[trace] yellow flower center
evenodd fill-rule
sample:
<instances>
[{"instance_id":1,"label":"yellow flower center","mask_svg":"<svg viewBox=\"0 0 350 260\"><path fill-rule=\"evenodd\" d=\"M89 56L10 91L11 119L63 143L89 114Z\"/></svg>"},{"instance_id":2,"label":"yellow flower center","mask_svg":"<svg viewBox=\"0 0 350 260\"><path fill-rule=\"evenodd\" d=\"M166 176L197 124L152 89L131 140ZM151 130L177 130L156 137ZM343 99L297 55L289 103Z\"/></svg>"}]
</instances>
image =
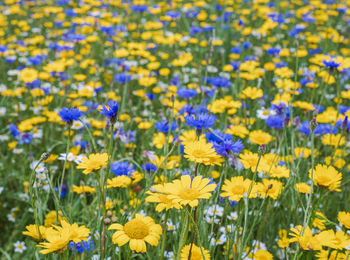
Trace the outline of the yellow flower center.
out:
<instances>
[{"instance_id":1,"label":"yellow flower center","mask_svg":"<svg viewBox=\"0 0 350 260\"><path fill-rule=\"evenodd\" d=\"M234 186L232 190L232 193L235 194L244 194L245 190L243 186Z\"/></svg>"},{"instance_id":2,"label":"yellow flower center","mask_svg":"<svg viewBox=\"0 0 350 260\"><path fill-rule=\"evenodd\" d=\"M206 157L206 155L205 151L204 151L201 149L196 149L192 151L192 156L196 158L201 158Z\"/></svg>"},{"instance_id":3,"label":"yellow flower center","mask_svg":"<svg viewBox=\"0 0 350 260\"><path fill-rule=\"evenodd\" d=\"M202 256L201 252L198 250L196 250L192 249L191 256L191 258L189 259L194 260L199 260L203 259Z\"/></svg>"},{"instance_id":4,"label":"yellow flower center","mask_svg":"<svg viewBox=\"0 0 350 260\"><path fill-rule=\"evenodd\" d=\"M199 194L200 193L196 190L191 188L185 188L187 189L183 189L179 195L182 199L187 200L193 200L198 198Z\"/></svg>"},{"instance_id":5,"label":"yellow flower center","mask_svg":"<svg viewBox=\"0 0 350 260\"><path fill-rule=\"evenodd\" d=\"M318 177L318 183L322 186L328 186L330 181L330 180L329 176L323 175L319 176Z\"/></svg>"},{"instance_id":6,"label":"yellow flower center","mask_svg":"<svg viewBox=\"0 0 350 260\"><path fill-rule=\"evenodd\" d=\"M131 220L125 224L124 228L124 232L132 239L142 239L149 235L149 229L147 225L141 220L137 219L133 219Z\"/></svg>"}]
</instances>

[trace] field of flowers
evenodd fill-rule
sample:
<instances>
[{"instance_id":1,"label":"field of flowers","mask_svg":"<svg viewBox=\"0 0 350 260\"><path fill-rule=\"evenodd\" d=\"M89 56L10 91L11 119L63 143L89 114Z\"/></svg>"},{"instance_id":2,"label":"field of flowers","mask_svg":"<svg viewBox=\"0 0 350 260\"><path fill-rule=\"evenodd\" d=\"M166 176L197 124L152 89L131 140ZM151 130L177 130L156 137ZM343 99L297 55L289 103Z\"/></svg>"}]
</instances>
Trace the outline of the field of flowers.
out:
<instances>
[{"instance_id":1,"label":"field of flowers","mask_svg":"<svg viewBox=\"0 0 350 260\"><path fill-rule=\"evenodd\" d=\"M0 0L0 201L0 259L221 259L350 259L350 71L350 0L171 0L167 1L137 0Z\"/></svg>"}]
</instances>

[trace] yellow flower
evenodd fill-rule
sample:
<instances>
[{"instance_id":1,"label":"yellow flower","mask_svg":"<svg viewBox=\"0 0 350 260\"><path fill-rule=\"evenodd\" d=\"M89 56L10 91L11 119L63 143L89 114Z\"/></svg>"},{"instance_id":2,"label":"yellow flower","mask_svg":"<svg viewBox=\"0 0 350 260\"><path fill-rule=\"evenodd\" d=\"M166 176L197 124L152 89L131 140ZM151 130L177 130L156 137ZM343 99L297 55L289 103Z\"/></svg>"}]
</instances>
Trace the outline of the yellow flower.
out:
<instances>
[{"instance_id":1,"label":"yellow flower","mask_svg":"<svg viewBox=\"0 0 350 260\"><path fill-rule=\"evenodd\" d=\"M257 250L253 255L253 259L256 260L272 260L273 258L272 254L265 250Z\"/></svg>"},{"instance_id":2,"label":"yellow flower","mask_svg":"<svg viewBox=\"0 0 350 260\"><path fill-rule=\"evenodd\" d=\"M317 211L316 214L316 215L313 221L312 226L317 228L321 230L324 230L326 228L324 224L325 223L326 223L325 217L321 212Z\"/></svg>"},{"instance_id":3,"label":"yellow flower","mask_svg":"<svg viewBox=\"0 0 350 260\"><path fill-rule=\"evenodd\" d=\"M287 231L284 229L280 229L278 233L280 238L279 239L277 243L280 248L284 248L289 247L290 241L288 237L287 236Z\"/></svg>"},{"instance_id":4,"label":"yellow flower","mask_svg":"<svg viewBox=\"0 0 350 260\"><path fill-rule=\"evenodd\" d=\"M336 170L333 166L329 166L318 164L313 171L313 176L311 176L312 174L312 169L309 170L309 178L312 178L316 186L321 186L327 188L332 191L341 191L338 187L340 186L342 178L342 174Z\"/></svg>"},{"instance_id":5,"label":"yellow flower","mask_svg":"<svg viewBox=\"0 0 350 260\"><path fill-rule=\"evenodd\" d=\"M345 247L349 245L349 240L350 236L344 232L343 231L339 231L335 232L332 230L327 230L323 231L317 235L316 235L319 241L321 241L323 246L326 246L332 248L341 250L345 248Z\"/></svg>"},{"instance_id":6,"label":"yellow flower","mask_svg":"<svg viewBox=\"0 0 350 260\"><path fill-rule=\"evenodd\" d=\"M303 147L298 147L294 148L294 153L296 158L308 158L311 154L311 149Z\"/></svg>"},{"instance_id":7,"label":"yellow flower","mask_svg":"<svg viewBox=\"0 0 350 260\"><path fill-rule=\"evenodd\" d=\"M72 188L72 192L74 192L78 194L87 193L94 193L96 192L95 188L88 186L79 186L73 185Z\"/></svg>"},{"instance_id":8,"label":"yellow flower","mask_svg":"<svg viewBox=\"0 0 350 260\"><path fill-rule=\"evenodd\" d=\"M84 226L79 226L75 223L71 225L63 219L61 222L61 226L54 226L46 230L46 238L47 242L43 242L36 246L44 248L40 253L45 254L53 252L65 251L67 244L71 241L78 243L83 240L87 241L90 233L90 230Z\"/></svg>"},{"instance_id":9,"label":"yellow flower","mask_svg":"<svg viewBox=\"0 0 350 260\"><path fill-rule=\"evenodd\" d=\"M241 176L236 176L238 177L232 177L231 180L227 179L224 181L224 185L222 186L222 190L223 192L219 195L222 197L227 197L231 201L240 201L241 198L243 198L244 194L248 194L250 185L251 185L252 181L249 179L245 179ZM257 186L253 184L252 189L250 193L249 198L254 198L258 195L256 194L257 190L256 191Z\"/></svg>"},{"instance_id":10,"label":"yellow flower","mask_svg":"<svg viewBox=\"0 0 350 260\"><path fill-rule=\"evenodd\" d=\"M196 131L194 130L187 130L189 131L184 131L180 137L179 138L183 145L187 145L185 144L190 143L197 141L198 137L197 139ZM204 140L205 138L203 134L199 137L199 140Z\"/></svg>"},{"instance_id":11,"label":"yellow flower","mask_svg":"<svg viewBox=\"0 0 350 260\"><path fill-rule=\"evenodd\" d=\"M43 242L36 246L44 248L39 252L43 254L48 254L54 252L58 253L61 252L65 251L65 250L67 246L70 241L69 233L66 232L62 233L57 231L52 228L49 228L46 233L46 238L47 242Z\"/></svg>"},{"instance_id":12,"label":"yellow flower","mask_svg":"<svg viewBox=\"0 0 350 260\"><path fill-rule=\"evenodd\" d=\"M131 250L138 252L146 252L146 242L153 246L157 246L162 232L162 228L159 224L155 224L153 219L150 217L145 217L140 214L136 214L135 218L127 222L124 226L120 224L112 224L107 230L118 230L113 234L112 239L113 243L118 245L120 247L128 243Z\"/></svg>"},{"instance_id":13,"label":"yellow flower","mask_svg":"<svg viewBox=\"0 0 350 260\"><path fill-rule=\"evenodd\" d=\"M298 191L300 193L306 194L307 193L309 194L311 190L311 186L303 182L299 183L296 183L294 189Z\"/></svg>"},{"instance_id":14,"label":"yellow flower","mask_svg":"<svg viewBox=\"0 0 350 260\"><path fill-rule=\"evenodd\" d=\"M84 169L83 173L85 174L89 174L90 172L98 170L102 167L106 167L107 165L108 157L107 153L104 153L100 154L90 154L89 158L83 158L81 163L78 164L77 169Z\"/></svg>"},{"instance_id":15,"label":"yellow flower","mask_svg":"<svg viewBox=\"0 0 350 260\"><path fill-rule=\"evenodd\" d=\"M254 100L262 97L263 96L263 92L262 90L255 87L247 87L242 91L241 98L245 99L248 98Z\"/></svg>"},{"instance_id":16,"label":"yellow flower","mask_svg":"<svg viewBox=\"0 0 350 260\"><path fill-rule=\"evenodd\" d=\"M285 166L281 166L277 165L272 167L269 173L270 176L276 178L288 178L290 174L290 170L286 167Z\"/></svg>"},{"instance_id":17,"label":"yellow flower","mask_svg":"<svg viewBox=\"0 0 350 260\"><path fill-rule=\"evenodd\" d=\"M27 68L23 69L20 73L20 78L23 82L27 83L31 83L32 82L38 78L38 72L34 69L30 68Z\"/></svg>"},{"instance_id":18,"label":"yellow flower","mask_svg":"<svg viewBox=\"0 0 350 260\"><path fill-rule=\"evenodd\" d=\"M303 250L318 250L322 249L322 245L320 241L317 238L317 236L314 237L310 228L307 226L302 235L303 228L300 224L295 228L291 228L290 231L292 231L288 234L293 237L291 239L290 237L290 242L298 242L300 246Z\"/></svg>"},{"instance_id":19,"label":"yellow flower","mask_svg":"<svg viewBox=\"0 0 350 260\"><path fill-rule=\"evenodd\" d=\"M44 226L39 226L39 233L38 230L38 226L34 224L30 225L27 225L26 227L26 231L23 231L22 234L25 235L32 237L34 240L38 241L46 239L46 229L48 229ZM39 234L40 231L40 236Z\"/></svg>"},{"instance_id":20,"label":"yellow flower","mask_svg":"<svg viewBox=\"0 0 350 260\"><path fill-rule=\"evenodd\" d=\"M209 251L203 248L202 249L204 256L204 259L201 250L201 248L197 246L194 244L190 244L185 246L184 246L181 251L181 260L189 260L187 259L194 260L210 260L210 255ZM189 256L190 251L191 251L191 255Z\"/></svg>"},{"instance_id":21,"label":"yellow flower","mask_svg":"<svg viewBox=\"0 0 350 260\"><path fill-rule=\"evenodd\" d=\"M107 183L106 188L120 188L118 187L124 188L128 187L131 184L132 180L131 178L125 175L122 175L115 177L112 179L107 179Z\"/></svg>"},{"instance_id":22,"label":"yellow flower","mask_svg":"<svg viewBox=\"0 0 350 260\"><path fill-rule=\"evenodd\" d=\"M200 163L206 165L221 165L221 164L224 160L217 154L211 143L208 143L204 140L198 140L200 141L196 141L189 143L189 142L185 144L184 149L185 156L184 157L193 162Z\"/></svg>"},{"instance_id":23,"label":"yellow flower","mask_svg":"<svg viewBox=\"0 0 350 260\"><path fill-rule=\"evenodd\" d=\"M247 169L251 169L251 171L255 172L259 157L260 156L256 153L253 153L249 151L245 150L244 153L239 155L240 158L238 160L242 163L244 168ZM262 158L259 163L258 170L258 171L263 170L261 169L264 164L264 159Z\"/></svg>"},{"instance_id":24,"label":"yellow flower","mask_svg":"<svg viewBox=\"0 0 350 260\"><path fill-rule=\"evenodd\" d=\"M156 211L160 212L164 210L168 210L172 208L180 209L181 205L178 203L169 198L168 193L166 189L164 184L158 184L160 185L155 185L151 187L151 190L146 192L149 196L146 198L145 202L154 202L158 203L156 207Z\"/></svg>"},{"instance_id":25,"label":"yellow flower","mask_svg":"<svg viewBox=\"0 0 350 260\"><path fill-rule=\"evenodd\" d=\"M338 220L345 228L350 229L350 212L345 212L343 211L338 213Z\"/></svg>"},{"instance_id":26,"label":"yellow flower","mask_svg":"<svg viewBox=\"0 0 350 260\"><path fill-rule=\"evenodd\" d=\"M327 134L322 137L322 143L325 145L330 145L335 147L339 145L340 146L344 144L345 142L345 138L340 135L342 134L333 135L335 134Z\"/></svg>"},{"instance_id":27,"label":"yellow flower","mask_svg":"<svg viewBox=\"0 0 350 260\"><path fill-rule=\"evenodd\" d=\"M263 145L261 144L266 144L270 143L273 139L273 137L269 134L261 130L253 130L255 131L251 131L249 135L249 140L254 144Z\"/></svg>"},{"instance_id":28,"label":"yellow flower","mask_svg":"<svg viewBox=\"0 0 350 260\"><path fill-rule=\"evenodd\" d=\"M241 138L244 138L248 133L249 135L249 133L248 129L244 126L240 125L231 125L230 128L226 129L225 133L237 136Z\"/></svg>"},{"instance_id":29,"label":"yellow flower","mask_svg":"<svg viewBox=\"0 0 350 260\"><path fill-rule=\"evenodd\" d=\"M276 180L270 179L272 180L264 179L263 178L263 182L258 185L258 191L261 197L263 198L267 197L271 197L272 199L276 200L279 195L281 194L283 187L283 186L282 182Z\"/></svg>"},{"instance_id":30,"label":"yellow flower","mask_svg":"<svg viewBox=\"0 0 350 260\"><path fill-rule=\"evenodd\" d=\"M162 149L167 140L167 138L164 133L160 132L159 133L155 133L153 136L153 140L152 142L154 146L158 149ZM174 138L170 135L168 139L168 143L172 143L173 139Z\"/></svg>"},{"instance_id":31,"label":"yellow flower","mask_svg":"<svg viewBox=\"0 0 350 260\"><path fill-rule=\"evenodd\" d=\"M45 217L44 224L45 227L49 227L56 223L57 216L56 211L50 211L52 212L47 213ZM58 221L65 220L66 220L62 215L61 217L62 213L61 211L58 211L59 216L58 217Z\"/></svg>"},{"instance_id":32,"label":"yellow flower","mask_svg":"<svg viewBox=\"0 0 350 260\"><path fill-rule=\"evenodd\" d=\"M171 183L165 184L165 189L169 195L168 196L174 203L178 203L182 205L189 205L192 207L198 206L198 199L209 199L211 196L211 192L215 190L216 184L211 182L211 180L207 178L203 178L202 176L197 176L192 179L190 175L182 175L180 180L175 180Z\"/></svg>"}]
</instances>

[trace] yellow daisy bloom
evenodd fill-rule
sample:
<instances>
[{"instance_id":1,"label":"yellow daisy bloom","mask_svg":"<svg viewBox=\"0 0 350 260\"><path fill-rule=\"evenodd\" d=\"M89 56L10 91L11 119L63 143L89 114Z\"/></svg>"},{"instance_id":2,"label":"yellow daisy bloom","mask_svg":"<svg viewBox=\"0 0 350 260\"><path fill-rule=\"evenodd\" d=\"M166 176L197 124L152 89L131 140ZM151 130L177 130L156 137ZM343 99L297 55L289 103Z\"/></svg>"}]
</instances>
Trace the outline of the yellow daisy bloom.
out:
<instances>
[{"instance_id":1,"label":"yellow daisy bloom","mask_svg":"<svg viewBox=\"0 0 350 260\"><path fill-rule=\"evenodd\" d=\"M107 183L106 188L120 188L118 187L124 188L128 187L131 184L132 180L131 178L125 175L122 175L115 177L111 179L107 179Z\"/></svg>"},{"instance_id":2,"label":"yellow daisy bloom","mask_svg":"<svg viewBox=\"0 0 350 260\"><path fill-rule=\"evenodd\" d=\"M311 186L303 182L299 182L301 183L296 183L294 189L298 191L300 193L306 194L307 193L309 194L311 190Z\"/></svg>"},{"instance_id":3,"label":"yellow daisy bloom","mask_svg":"<svg viewBox=\"0 0 350 260\"><path fill-rule=\"evenodd\" d=\"M184 153L185 153L184 157L193 162L200 163L206 165L221 165L221 163L225 160L219 156L216 152L211 143L208 143L204 140L197 140L199 141L190 142L186 143L184 147Z\"/></svg>"},{"instance_id":4,"label":"yellow daisy bloom","mask_svg":"<svg viewBox=\"0 0 350 260\"><path fill-rule=\"evenodd\" d=\"M338 213L338 220L345 228L350 229L350 212L345 212L343 211Z\"/></svg>"},{"instance_id":5,"label":"yellow daisy bloom","mask_svg":"<svg viewBox=\"0 0 350 260\"><path fill-rule=\"evenodd\" d=\"M263 179L263 182L258 185L259 189L258 191L261 197L263 198L267 197L271 197L272 199L276 200L277 198L281 193L283 189L283 183L279 181L271 179L270 180L266 179Z\"/></svg>"},{"instance_id":6,"label":"yellow daisy bloom","mask_svg":"<svg viewBox=\"0 0 350 260\"><path fill-rule=\"evenodd\" d=\"M107 230L118 230L113 234L112 239L113 243L119 246L123 246L129 242L129 246L131 250L138 252L146 252L146 242L153 246L157 246L162 232L162 228L159 224L155 224L153 219L150 217L145 217L140 214L136 214L135 218L127 222L124 226L120 224L112 224Z\"/></svg>"},{"instance_id":7,"label":"yellow daisy bloom","mask_svg":"<svg viewBox=\"0 0 350 260\"><path fill-rule=\"evenodd\" d=\"M253 130L255 131L251 131L249 135L249 140L254 144L263 145L261 144L266 144L270 143L273 139L273 137L269 134L261 130Z\"/></svg>"},{"instance_id":8,"label":"yellow daisy bloom","mask_svg":"<svg viewBox=\"0 0 350 260\"><path fill-rule=\"evenodd\" d=\"M244 194L248 194L249 188L251 184L252 181L249 179L245 179L241 176L236 176L238 177L232 177L231 180L227 179L225 181L223 187L222 185L222 190L223 192L219 195L222 197L227 197L231 201L239 201L243 198ZM249 198L256 198L257 196L257 185L253 183L253 186L249 196Z\"/></svg>"},{"instance_id":9,"label":"yellow daisy bloom","mask_svg":"<svg viewBox=\"0 0 350 260\"><path fill-rule=\"evenodd\" d=\"M38 78L38 71L32 68L24 68L20 73L20 78L23 82L27 83L31 83L32 82Z\"/></svg>"},{"instance_id":10,"label":"yellow daisy bloom","mask_svg":"<svg viewBox=\"0 0 350 260\"><path fill-rule=\"evenodd\" d=\"M203 248L202 249L204 255L204 258L203 258L201 250L201 248L197 246L194 244L192 244L192 248L191 249L191 244L184 246L181 251L181 260L189 260L187 259L196 260L201 260L205 259L206 260L210 260L210 255L209 251ZM191 254L189 257L190 249L191 250Z\"/></svg>"},{"instance_id":11,"label":"yellow daisy bloom","mask_svg":"<svg viewBox=\"0 0 350 260\"><path fill-rule=\"evenodd\" d=\"M312 174L312 169L309 170L309 178L313 178L314 184L317 186L321 186L327 188L332 191L335 191L340 192L339 186L340 186L342 178L342 174L336 170L333 166L329 166L318 164L313 171L313 176L311 176Z\"/></svg>"},{"instance_id":12,"label":"yellow daisy bloom","mask_svg":"<svg viewBox=\"0 0 350 260\"><path fill-rule=\"evenodd\" d=\"M261 250L257 250L253 255L253 259L256 260L273 260L273 258L272 254L265 250L259 249Z\"/></svg>"},{"instance_id":13,"label":"yellow daisy bloom","mask_svg":"<svg viewBox=\"0 0 350 260\"><path fill-rule=\"evenodd\" d=\"M182 175L180 180L175 180L171 183L165 184L165 189L169 195L168 196L174 203L178 203L182 205L189 205L192 207L198 206L198 199L209 199L211 196L211 192L215 190L216 184L211 182L211 180L207 178L203 178L202 176L197 176L192 179L190 175Z\"/></svg>"},{"instance_id":14,"label":"yellow daisy bloom","mask_svg":"<svg viewBox=\"0 0 350 260\"><path fill-rule=\"evenodd\" d=\"M145 202L154 202L158 203L156 207L156 212L160 212L164 210L168 210L172 208L180 209L181 205L180 204L173 201L173 200L168 197L168 194L164 184L158 184L160 185L155 185L151 187L151 190L146 192L146 194L150 195L146 198Z\"/></svg>"},{"instance_id":15,"label":"yellow daisy bloom","mask_svg":"<svg viewBox=\"0 0 350 260\"><path fill-rule=\"evenodd\" d=\"M78 226L78 224L74 223L71 226L67 221L63 220L61 222L61 226L54 226L46 230L46 238L47 242L43 242L36 246L44 248L40 253L47 254L53 252L58 252L62 250L64 251L67 245L71 241L77 243L83 240L87 241L90 234L90 230L84 226Z\"/></svg>"},{"instance_id":16,"label":"yellow daisy bloom","mask_svg":"<svg viewBox=\"0 0 350 260\"><path fill-rule=\"evenodd\" d=\"M48 229L44 226L39 226L39 231L38 233L38 229L37 225L33 224L31 225L27 225L26 227L26 231L23 231L22 234L28 236L32 237L35 241L38 241L46 239L46 229ZM39 233L40 231L40 235L39 237Z\"/></svg>"},{"instance_id":17,"label":"yellow daisy bloom","mask_svg":"<svg viewBox=\"0 0 350 260\"><path fill-rule=\"evenodd\" d=\"M303 233L303 226L299 225L295 227L297 228L291 228L290 231L292 231L288 234L293 237L291 239L290 237L290 242L298 242L300 246L303 250L318 250L322 249L322 245L320 241L318 240L317 236L313 236L311 229L307 226Z\"/></svg>"},{"instance_id":18,"label":"yellow daisy bloom","mask_svg":"<svg viewBox=\"0 0 350 260\"><path fill-rule=\"evenodd\" d=\"M77 169L84 169L83 173L86 174L88 174L92 172L93 171L99 170L102 166L103 168L107 166L108 157L107 153L103 153L101 154L90 154L89 158L83 158L81 164L80 162L77 166Z\"/></svg>"},{"instance_id":19,"label":"yellow daisy bloom","mask_svg":"<svg viewBox=\"0 0 350 260\"><path fill-rule=\"evenodd\" d=\"M74 192L78 194L87 193L94 193L96 192L95 188L88 186L79 186L73 185L72 188L72 192Z\"/></svg>"}]
</instances>

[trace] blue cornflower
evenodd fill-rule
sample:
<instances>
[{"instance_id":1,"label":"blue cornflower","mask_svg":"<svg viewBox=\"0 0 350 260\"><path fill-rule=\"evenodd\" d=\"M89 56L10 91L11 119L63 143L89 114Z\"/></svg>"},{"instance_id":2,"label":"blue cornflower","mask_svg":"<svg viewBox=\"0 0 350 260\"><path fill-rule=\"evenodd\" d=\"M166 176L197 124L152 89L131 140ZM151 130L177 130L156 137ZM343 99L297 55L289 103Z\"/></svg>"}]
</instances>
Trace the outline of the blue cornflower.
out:
<instances>
[{"instance_id":1,"label":"blue cornflower","mask_svg":"<svg viewBox=\"0 0 350 260\"><path fill-rule=\"evenodd\" d=\"M69 247L71 248L73 252L82 253L85 251L86 252L91 252L94 248L94 243L90 236L89 238L88 236L88 241L84 241L82 240L81 242L75 243L72 241L69 243Z\"/></svg>"},{"instance_id":2,"label":"blue cornflower","mask_svg":"<svg viewBox=\"0 0 350 260\"><path fill-rule=\"evenodd\" d=\"M141 166L141 167L144 171L148 172L148 173L152 171L153 172L155 172L157 170L157 166L151 163L146 163Z\"/></svg>"},{"instance_id":3,"label":"blue cornflower","mask_svg":"<svg viewBox=\"0 0 350 260\"><path fill-rule=\"evenodd\" d=\"M270 48L267 50L267 54L273 56L279 55L281 49L279 48Z\"/></svg>"},{"instance_id":4,"label":"blue cornflower","mask_svg":"<svg viewBox=\"0 0 350 260\"><path fill-rule=\"evenodd\" d=\"M322 61L323 65L329 69L329 70L333 70L338 68L339 67L341 63L339 63L335 62L332 58L330 61L324 60Z\"/></svg>"},{"instance_id":5,"label":"blue cornflower","mask_svg":"<svg viewBox=\"0 0 350 260\"><path fill-rule=\"evenodd\" d=\"M117 102L113 100L109 100L107 103L108 108L103 105L102 104L102 109L100 111L105 117L109 118L111 122L114 122L116 119L118 112L119 106Z\"/></svg>"},{"instance_id":6,"label":"blue cornflower","mask_svg":"<svg viewBox=\"0 0 350 260\"><path fill-rule=\"evenodd\" d=\"M169 129L169 124L168 120L163 120L155 123L155 127L159 132L168 133ZM177 127L177 123L175 122L174 121L171 125L171 127L170 131L174 131Z\"/></svg>"},{"instance_id":7,"label":"blue cornflower","mask_svg":"<svg viewBox=\"0 0 350 260\"><path fill-rule=\"evenodd\" d=\"M228 79L225 77L216 77L212 79L211 84L216 87L231 87L231 83L230 83L229 79Z\"/></svg>"},{"instance_id":8,"label":"blue cornflower","mask_svg":"<svg viewBox=\"0 0 350 260\"><path fill-rule=\"evenodd\" d=\"M242 142L239 140L235 142L227 139L219 143L215 143L214 142L213 147L218 154L224 157L228 157L231 151L232 152L236 154L237 154L243 150L244 146Z\"/></svg>"},{"instance_id":9,"label":"blue cornflower","mask_svg":"<svg viewBox=\"0 0 350 260\"><path fill-rule=\"evenodd\" d=\"M283 128L284 122L285 117L282 115L271 115L273 116L269 116L265 121L266 124L271 128L275 129L279 129Z\"/></svg>"},{"instance_id":10,"label":"blue cornflower","mask_svg":"<svg viewBox=\"0 0 350 260\"><path fill-rule=\"evenodd\" d=\"M338 129L333 126L330 124L318 124L314 131L314 134L317 135L333 134L337 134L338 133Z\"/></svg>"},{"instance_id":11,"label":"blue cornflower","mask_svg":"<svg viewBox=\"0 0 350 260\"><path fill-rule=\"evenodd\" d=\"M212 132L208 133L205 134L206 138L208 141L209 142L213 142L211 143L217 142L215 143L223 142L225 140L231 140L232 142L232 135L223 133L221 131L217 130L213 130Z\"/></svg>"},{"instance_id":12,"label":"blue cornflower","mask_svg":"<svg viewBox=\"0 0 350 260\"><path fill-rule=\"evenodd\" d=\"M66 196L67 192L67 186L68 185L64 184L63 183L61 191L60 198L64 198ZM59 191L59 187L56 187L55 189L58 193Z\"/></svg>"},{"instance_id":13,"label":"blue cornflower","mask_svg":"<svg viewBox=\"0 0 350 260\"><path fill-rule=\"evenodd\" d=\"M185 118L186 124L190 126L194 127L198 130L202 129L206 129L212 127L214 124L216 120L216 117L213 115L211 114L201 113L194 116L195 115L185 116Z\"/></svg>"},{"instance_id":14,"label":"blue cornflower","mask_svg":"<svg viewBox=\"0 0 350 260\"><path fill-rule=\"evenodd\" d=\"M62 121L63 121L69 124L72 124L73 120L77 120L82 116L82 112L78 109L73 108L73 106L69 111L69 109L65 107L60 111L59 110L58 115L61 117Z\"/></svg>"},{"instance_id":15,"label":"blue cornflower","mask_svg":"<svg viewBox=\"0 0 350 260\"><path fill-rule=\"evenodd\" d=\"M184 88L180 88L177 90L177 94L179 97L189 99L195 97L197 95L197 91L194 89L189 89L182 87Z\"/></svg>"},{"instance_id":16,"label":"blue cornflower","mask_svg":"<svg viewBox=\"0 0 350 260\"><path fill-rule=\"evenodd\" d=\"M135 171L135 166L126 162L115 162L111 164L110 169L115 175L116 176L124 175L129 176Z\"/></svg>"},{"instance_id":17,"label":"blue cornflower","mask_svg":"<svg viewBox=\"0 0 350 260\"><path fill-rule=\"evenodd\" d=\"M11 123L9 126L9 130L10 130L12 136L16 138L20 137L21 133L20 132L15 124Z\"/></svg>"},{"instance_id":18,"label":"blue cornflower","mask_svg":"<svg viewBox=\"0 0 350 260\"><path fill-rule=\"evenodd\" d=\"M181 17L181 13L174 11L167 11L165 15L170 18L175 19L179 19L177 18Z\"/></svg>"},{"instance_id":19,"label":"blue cornflower","mask_svg":"<svg viewBox=\"0 0 350 260\"><path fill-rule=\"evenodd\" d=\"M131 79L131 75L124 73L118 73L120 74L115 74L114 79L116 82L123 83L129 82Z\"/></svg>"}]
</instances>

